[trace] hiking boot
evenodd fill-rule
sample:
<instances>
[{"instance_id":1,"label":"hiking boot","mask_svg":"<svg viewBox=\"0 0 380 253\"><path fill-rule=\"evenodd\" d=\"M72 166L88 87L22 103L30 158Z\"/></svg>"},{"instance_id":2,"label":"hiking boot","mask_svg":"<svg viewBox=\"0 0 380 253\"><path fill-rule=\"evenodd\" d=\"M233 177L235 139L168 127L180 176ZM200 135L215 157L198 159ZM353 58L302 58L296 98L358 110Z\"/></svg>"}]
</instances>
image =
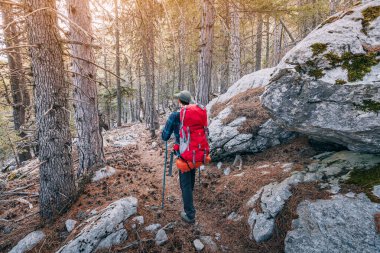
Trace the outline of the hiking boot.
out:
<instances>
[{"instance_id":1,"label":"hiking boot","mask_svg":"<svg viewBox=\"0 0 380 253\"><path fill-rule=\"evenodd\" d=\"M183 220L188 223L192 224L195 223L195 219L190 219L184 211L182 211L180 215L182 219Z\"/></svg>"}]
</instances>

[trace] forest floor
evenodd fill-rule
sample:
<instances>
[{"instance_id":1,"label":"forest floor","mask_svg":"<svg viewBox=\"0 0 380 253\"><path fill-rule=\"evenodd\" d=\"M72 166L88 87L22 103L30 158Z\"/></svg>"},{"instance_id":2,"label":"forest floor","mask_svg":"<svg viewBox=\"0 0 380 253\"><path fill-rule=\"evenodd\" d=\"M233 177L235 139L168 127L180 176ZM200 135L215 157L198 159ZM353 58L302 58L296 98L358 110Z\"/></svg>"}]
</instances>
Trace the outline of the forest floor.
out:
<instances>
[{"instance_id":1,"label":"forest floor","mask_svg":"<svg viewBox=\"0 0 380 253\"><path fill-rule=\"evenodd\" d=\"M223 161L222 168L218 169L216 164L209 164L201 174L201 182L198 181L198 173L194 192L197 222L192 226L180 220L179 212L183 210L177 170L173 167L173 177L166 176L166 188L165 209L161 209L162 182L164 162L164 144L159 138L152 140L143 124L134 124L105 132L105 152L108 165L118 169L116 174L101 181L89 183L72 207L53 224L41 226L38 214L38 160L33 160L21 169L29 173L23 178L16 178L9 181L5 192L10 192L8 196L3 195L0 199L0 252L7 251L28 233L41 228L47 236L44 241L30 252L54 252L81 230L79 225L70 234L66 231L65 222L69 218L82 222L93 209L98 211L122 197L133 196L139 200L137 214L144 216L144 225L132 230L130 218L125 224L129 237L126 242L105 252L195 252L193 241L201 236L211 236L218 247L218 252L283 252L284 238L291 225L291 221L295 217L295 209L301 200L326 197L315 184L301 184L293 189L293 195L282 212L276 218L276 229L272 238L267 242L258 244L248 238L249 228L247 221L249 213L245 204L261 187L275 181L281 181L292 173L283 169L285 164L293 162L293 170L301 170L317 152L308 145L307 140L302 138L296 139L289 143L272 148L259 154L242 156L243 164L242 169L232 166L232 160ZM156 246L154 242L155 235L144 230L145 225L158 223L164 226L171 223L175 226L167 232L169 240L164 246ZM112 144L118 139L129 135L131 141L130 145L123 147L116 147ZM227 218L233 211L244 217L238 221L227 220ZM225 175L222 170L227 167L231 167L231 175ZM136 247L130 247L136 240L140 242ZM8 178L16 176L8 173ZM16 200L20 198L29 201ZM11 190L18 194L12 194Z\"/></svg>"}]
</instances>

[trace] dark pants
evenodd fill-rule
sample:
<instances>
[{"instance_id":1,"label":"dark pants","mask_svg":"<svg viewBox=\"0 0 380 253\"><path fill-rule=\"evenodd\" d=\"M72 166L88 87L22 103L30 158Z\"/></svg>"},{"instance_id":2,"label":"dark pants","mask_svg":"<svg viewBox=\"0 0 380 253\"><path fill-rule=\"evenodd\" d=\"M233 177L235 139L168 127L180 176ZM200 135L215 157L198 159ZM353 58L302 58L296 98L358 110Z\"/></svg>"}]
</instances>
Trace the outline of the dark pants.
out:
<instances>
[{"instance_id":1,"label":"dark pants","mask_svg":"<svg viewBox=\"0 0 380 253\"><path fill-rule=\"evenodd\" d=\"M195 181L195 179L196 169L191 170L191 171L183 173L179 170L180 187L181 187L184 210L189 219L193 219L195 218L195 214L196 212L193 203L193 192Z\"/></svg>"}]
</instances>

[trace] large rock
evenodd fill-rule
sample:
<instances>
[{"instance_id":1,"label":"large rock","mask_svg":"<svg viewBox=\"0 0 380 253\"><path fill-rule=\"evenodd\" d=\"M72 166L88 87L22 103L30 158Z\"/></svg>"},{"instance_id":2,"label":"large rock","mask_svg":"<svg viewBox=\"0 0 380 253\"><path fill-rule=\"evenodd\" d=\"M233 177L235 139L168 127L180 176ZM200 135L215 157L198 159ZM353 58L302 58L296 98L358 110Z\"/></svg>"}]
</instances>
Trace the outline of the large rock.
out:
<instances>
[{"instance_id":1,"label":"large rock","mask_svg":"<svg viewBox=\"0 0 380 253\"><path fill-rule=\"evenodd\" d=\"M59 253L81 252L86 253L93 252L98 249L110 248L112 245L120 243L127 239L127 232L124 228L123 222L137 212L137 199L133 197L127 197L114 202L108 206L97 215L92 217L85 221L87 224L76 237L58 250Z\"/></svg>"},{"instance_id":2,"label":"large rock","mask_svg":"<svg viewBox=\"0 0 380 253\"><path fill-rule=\"evenodd\" d=\"M314 157L314 162L305 167L305 171L296 171L289 177L280 182L273 182L264 186L255 193L247 202L247 206L251 211L248 219L248 223L250 227L250 238L259 242L267 240L271 237L275 225L274 220L284 207L287 200L292 196L291 187L299 183L304 183L320 181L322 186L324 184L331 187L330 193L337 194L340 189L338 184L347 180L350 174L354 169L363 170L367 170L380 165L380 155L355 153L351 151L342 151L337 153L332 152L319 155ZM256 204L260 206L261 211L259 214L255 208Z\"/></svg>"},{"instance_id":3,"label":"large rock","mask_svg":"<svg viewBox=\"0 0 380 253\"><path fill-rule=\"evenodd\" d=\"M285 252L294 253L301 253L306 252L310 253L325 252L337 253L344 252L361 252L365 253L380 252L380 235L376 233L374 218L375 213L380 212L380 205L370 202L368 198L363 194L359 194L358 197L350 198L340 195L335 196L330 200L319 200L315 202L305 201L298 206L297 211L299 218L293 221L292 226L292 231L288 232L285 241Z\"/></svg>"},{"instance_id":4,"label":"large rock","mask_svg":"<svg viewBox=\"0 0 380 253\"><path fill-rule=\"evenodd\" d=\"M261 107L260 97L264 90L264 86L268 84L270 76L274 69L264 69L245 76L228 89L226 93L211 101L207 107L209 111L210 121L209 129L210 133L209 137L213 161L223 157L239 153L256 153L283 142L294 136L293 133L286 131L270 119L269 114Z\"/></svg>"},{"instance_id":5,"label":"large rock","mask_svg":"<svg viewBox=\"0 0 380 253\"><path fill-rule=\"evenodd\" d=\"M45 234L41 231L35 231L28 234L28 235L18 242L16 246L11 249L12 250L8 252L10 253L21 253L26 252L31 250L41 241L45 238Z\"/></svg>"},{"instance_id":6,"label":"large rock","mask_svg":"<svg viewBox=\"0 0 380 253\"><path fill-rule=\"evenodd\" d=\"M379 56L380 48L380 20L379 16L380 0L374 0L356 7L344 13L339 13L331 17L318 27L301 42L286 54L276 69L266 91L262 97L263 106L268 109L276 123L298 132L306 134L319 141L332 142L342 145L353 151L373 153L380 153L380 60Z\"/></svg>"}]
</instances>

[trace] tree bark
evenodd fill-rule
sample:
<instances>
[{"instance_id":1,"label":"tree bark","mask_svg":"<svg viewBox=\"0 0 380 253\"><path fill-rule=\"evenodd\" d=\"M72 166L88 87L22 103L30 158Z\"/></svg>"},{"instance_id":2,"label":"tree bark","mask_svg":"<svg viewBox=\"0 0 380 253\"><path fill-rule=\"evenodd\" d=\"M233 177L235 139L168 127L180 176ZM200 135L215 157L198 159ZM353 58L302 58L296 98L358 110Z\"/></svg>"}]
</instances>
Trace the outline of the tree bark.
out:
<instances>
[{"instance_id":1,"label":"tree bark","mask_svg":"<svg viewBox=\"0 0 380 253\"><path fill-rule=\"evenodd\" d=\"M268 14L266 17L265 31L266 29L266 44L265 59L266 63L265 65L267 69L270 65L270 33L270 17Z\"/></svg>"},{"instance_id":2,"label":"tree bark","mask_svg":"<svg viewBox=\"0 0 380 253\"><path fill-rule=\"evenodd\" d=\"M56 12L55 0L30 0L25 2L27 13L27 28L30 45L39 45L30 49L35 88L36 114L38 137L40 168L40 214L43 220L51 221L58 215L69 208L75 199L76 193L76 189L72 164L71 149L71 137L69 124L70 118L70 113L68 109L69 85L65 82L64 75L63 49L60 43Z\"/></svg>"},{"instance_id":3,"label":"tree bark","mask_svg":"<svg viewBox=\"0 0 380 253\"><path fill-rule=\"evenodd\" d=\"M115 16L115 52L116 56L115 60L116 70L116 75L120 77L120 44L119 39L120 35L119 29L119 25L118 4L118 0L114 0ZM117 85L117 126L121 127L122 108L121 87L119 78L116 79Z\"/></svg>"},{"instance_id":4,"label":"tree bark","mask_svg":"<svg viewBox=\"0 0 380 253\"><path fill-rule=\"evenodd\" d=\"M10 74L10 84L11 88L14 128L18 133L21 138L25 138L26 134L22 129L22 127L26 122L26 117L27 109L30 105L30 99L26 84L26 80L20 52L20 48L17 48L19 35L14 20L12 6L8 4L1 4L4 27L9 24L8 29L4 30L4 39L6 47L14 47L11 51L7 52L8 65ZM29 146L22 145L18 145L18 149L17 154L19 163L25 161L31 158L31 155Z\"/></svg>"},{"instance_id":5,"label":"tree bark","mask_svg":"<svg viewBox=\"0 0 380 253\"><path fill-rule=\"evenodd\" d=\"M278 17L276 17L275 20L274 34L273 51L273 59L272 66L276 66L279 62L281 58L281 43L282 29L282 25Z\"/></svg>"},{"instance_id":6,"label":"tree bark","mask_svg":"<svg viewBox=\"0 0 380 253\"><path fill-rule=\"evenodd\" d=\"M257 18L257 23L256 42L256 62L255 71L257 71L261 69L262 55L262 31L263 25L262 14L260 13L258 13Z\"/></svg>"},{"instance_id":7,"label":"tree bark","mask_svg":"<svg viewBox=\"0 0 380 253\"><path fill-rule=\"evenodd\" d=\"M240 62L241 62L240 31L240 16L238 8L235 3L231 2L229 3L230 21L230 45L229 43L230 48L229 71L229 84L231 85L241 78L241 67Z\"/></svg>"},{"instance_id":8,"label":"tree bark","mask_svg":"<svg viewBox=\"0 0 380 253\"><path fill-rule=\"evenodd\" d=\"M226 92L229 86L229 64L225 64L229 62L229 27L228 29L230 21L229 12L229 5L228 1L226 1L224 14L225 12L225 17L223 17L225 23L222 27L222 29L223 35L222 33L223 42L222 46L223 58L224 63L221 67L221 76L220 89L220 93L222 94Z\"/></svg>"},{"instance_id":9,"label":"tree bark","mask_svg":"<svg viewBox=\"0 0 380 253\"><path fill-rule=\"evenodd\" d=\"M154 29L154 17L152 17L152 12L154 12L153 2L150 0L138 0L139 4L141 16L142 24L143 35L142 52L144 67L145 77L147 89L147 97L146 101L148 118L147 117L150 132L153 139L156 135L155 131L156 127L157 116L155 105L155 74L154 47L155 32Z\"/></svg>"},{"instance_id":10,"label":"tree bark","mask_svg":"<svg viewBox=\"0 0 380 253\"><path fill-rule=\"evenodd\" d=\"M198 65L198 71L197 94L197 102L203 105L207 105L209 101L210 90L211 86L212 62L213 45L214 33L214 19L215 13L214 4L214 0L201 0L202 7L201 28L201 49Z\"/></svg>"},{"instance_id":11,"label":"tree bark","mask_svg":"<svg viewBox=\"0 0 380 253\"><path fill-rule=\"evenodd\" d=\"M75 115L75 122L78 135L78 152L79 162L78 175L94 167L104 163L103 146L102 139L99 128L98 102L97 93L97 88L95 80L96 76L96 67L88 62L96 62L92 48L88 45L92 44L91 14L89 10L89 0L67 0L69 19L78 26L70 25L70 39L81 43L76 44L71 44L71 50L74 57L79 57L88 61L83 61L76 58L72 59L72 68L74 73L81 73L73 76L73 82L74 86L73 91ZM77 26L81 28L79 30Z\"/></svg>"}]
</instances>

